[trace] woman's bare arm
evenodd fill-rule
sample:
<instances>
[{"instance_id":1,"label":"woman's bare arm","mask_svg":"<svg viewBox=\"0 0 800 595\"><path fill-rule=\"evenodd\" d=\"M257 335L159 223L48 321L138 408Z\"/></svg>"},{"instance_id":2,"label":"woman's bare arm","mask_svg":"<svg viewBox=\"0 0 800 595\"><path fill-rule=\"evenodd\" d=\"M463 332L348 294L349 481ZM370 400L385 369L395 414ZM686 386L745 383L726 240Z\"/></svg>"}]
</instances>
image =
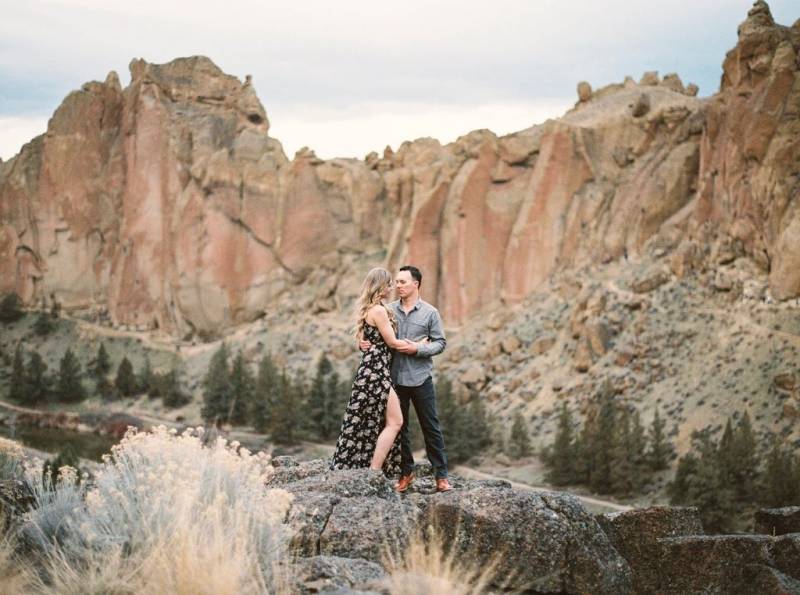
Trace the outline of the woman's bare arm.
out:
<instances>
[{"instance_id":1,"label":"woman's bare arm","mask_svg":"<svg viewBox=\"0 0 800 595\"><path fill-rule=\"evenodd\" d=\"M388 314L386 310L383 306L378 305L370 309L368 313L368 321L372 317L372 323L377 327L385 342L390 348L395 349L402 345L407 344L406 340L397 339L395 332L390 322Z\"/></svg>"}]
</instances>

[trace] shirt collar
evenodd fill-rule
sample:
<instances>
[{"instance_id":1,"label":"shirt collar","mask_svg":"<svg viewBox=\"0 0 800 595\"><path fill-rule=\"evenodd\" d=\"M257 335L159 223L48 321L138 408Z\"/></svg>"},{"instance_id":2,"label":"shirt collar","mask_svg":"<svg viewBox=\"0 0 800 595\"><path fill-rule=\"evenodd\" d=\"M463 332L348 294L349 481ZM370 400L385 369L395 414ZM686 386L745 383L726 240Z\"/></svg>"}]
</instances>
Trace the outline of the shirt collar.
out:
<instances>
[{"instance_id":1,"label":"shirt collar","mask_svg":"<svg viewBox=\"0 0 800 595\"><path fill-rule=\"evenodd\" d=\"M417 300L414 305L409 311L409 313L415 310L419 309L419 308L421 304L421 299L422 298L418 297ZM398 300L398 305L400 309L400 310L404 311L403 309L403 305L401 300Z\"/></svg>"}]
</instances>

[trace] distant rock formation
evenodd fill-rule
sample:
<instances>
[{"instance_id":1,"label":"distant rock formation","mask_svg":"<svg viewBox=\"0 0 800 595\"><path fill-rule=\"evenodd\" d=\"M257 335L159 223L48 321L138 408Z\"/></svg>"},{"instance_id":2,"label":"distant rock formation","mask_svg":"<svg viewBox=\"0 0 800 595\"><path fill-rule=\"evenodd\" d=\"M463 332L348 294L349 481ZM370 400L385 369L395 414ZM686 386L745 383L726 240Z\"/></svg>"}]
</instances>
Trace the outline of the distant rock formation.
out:
<instances>
[{"instance_id":1,"label":"distant rock formation","mask_svg":"<svg viewBox=\"0 0 800 595\"><path fill-rule=\"evenodd\" d=\"M16 290L28 305L55 299L67 310L102 311L114 324L163 329L178 336L214 334L272 311L339 309L352 298L363 272L378 263L390 267L411 261L425 270L424 292L452 326L497 303L518 303L555 271L635 254L655 235L667 227L694 241L709 242L714 235L728 235L770 275L770 289L778 300L800 295L800 109L800 20L790 28L775 24L765 3L758 1L739 30L739 44L727 55L720 92L708 100L696 98L697 86L685 86L677 75L646 74L638 85L632 79L594 91L588 83L579 85L579 103L563 117L501 138L487 130L474 131L445 146L432 139L419 139L365 158L321 160L310 150L302 150L289 162L278 141L270 137L268 118L250 83L222 73L207 57L180 58L162 66L133 60L131 85L122 90L116 73L70 94L51 118L47 133L29 142L15 158L0 164L0 292Z\"/></svg>"}]
</instances>

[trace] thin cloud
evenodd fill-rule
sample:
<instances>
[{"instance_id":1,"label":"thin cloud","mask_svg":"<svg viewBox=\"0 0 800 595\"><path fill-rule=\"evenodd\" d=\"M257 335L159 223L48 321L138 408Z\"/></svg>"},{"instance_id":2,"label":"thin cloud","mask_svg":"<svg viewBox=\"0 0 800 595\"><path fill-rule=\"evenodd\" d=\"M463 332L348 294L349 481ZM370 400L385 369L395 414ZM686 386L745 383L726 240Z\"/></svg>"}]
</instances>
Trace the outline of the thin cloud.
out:
<instances>
[{"instance_id":1,"label":"thin cloud","mask_svg":"<svg viewBox=\"0 0 800 595\"><path fill-rule=\"evenodd\" d=\"M116 70L126 85L128 64L134 56L159 63L181 56L200 54L211 57L223 70L241 77L249 73L274 125L275 134L287 145L341 146L340 154L353 151L330 131L339 131L335 119L314 128L302 125L302 108L330 113L333 119L355 107L408 105L387 113L399 114L397 123L374 115L388 129L375 128L370 146L384 146L417 105L439 106L439 113L464 114L462 134L475 127L494 127L490 122L476 125L468 118L483 106L534 105L573 98L577 81L587 80L596 87L650 70L679 73L685 82L697 82L702 96L714 93L718 86L724 53L736 43L736 29L752 4L750 0L654 0L647 3L539 0L437 1L409 0L401 4L347 0L336 2L312 0L296 3L245 0L180 2L157 0L37 0L13 3L1 0L3 18L0 22L0 116L49 117L66 94L88 80L102 80L109 70ZM770 4L777 21L789 24L797 17L796 0L774 0ZM453 136L434 122L428 134L437 137ZM312 135L301 142L291 138L293 127ZM294 119L282 124L283 113ZM283 126L289 137L278 136Z\"/></svg>"}]
</instances>

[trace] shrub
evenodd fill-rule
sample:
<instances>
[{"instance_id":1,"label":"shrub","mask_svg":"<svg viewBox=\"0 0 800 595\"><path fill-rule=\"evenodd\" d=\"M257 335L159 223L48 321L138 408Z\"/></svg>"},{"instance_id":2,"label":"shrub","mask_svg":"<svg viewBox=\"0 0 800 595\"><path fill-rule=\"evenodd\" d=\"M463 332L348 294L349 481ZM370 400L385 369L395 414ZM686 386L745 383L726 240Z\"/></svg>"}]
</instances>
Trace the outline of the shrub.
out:
<instances>
[{"instance_id":1,"label":"shrub","mask_svg":"<svg viewBox=\"0 0 800 595\"><path fill-rule=\"evenodd\" d=\"M147 434L132 429L104 460L90 485L79 486L75 472L64 468L52 492L34 467L28 474L39 504L24 527L29 542L40 549L46 562L43 579L53 591L61 593L109 592L257 593L274 590L273 564L284 555L286 538L282 521L291 499L287 492L264 488L273 471L266 454L251 452L221 438L207 447L202 444L203 428L190 429L181 434L161 426Z\"/></svg>"},{"instance_id":2,"label":"shrub","mask_svg":"<svg viewBox=\"0 0 800 595\"><path fill-rule=\"evenodd\" d=\"M19 295L14 292L6 294L0 300L0 322L12 322L17 320L22 317L24 313L21 308L22 304Z\"/></svg>"}]
</instances>

